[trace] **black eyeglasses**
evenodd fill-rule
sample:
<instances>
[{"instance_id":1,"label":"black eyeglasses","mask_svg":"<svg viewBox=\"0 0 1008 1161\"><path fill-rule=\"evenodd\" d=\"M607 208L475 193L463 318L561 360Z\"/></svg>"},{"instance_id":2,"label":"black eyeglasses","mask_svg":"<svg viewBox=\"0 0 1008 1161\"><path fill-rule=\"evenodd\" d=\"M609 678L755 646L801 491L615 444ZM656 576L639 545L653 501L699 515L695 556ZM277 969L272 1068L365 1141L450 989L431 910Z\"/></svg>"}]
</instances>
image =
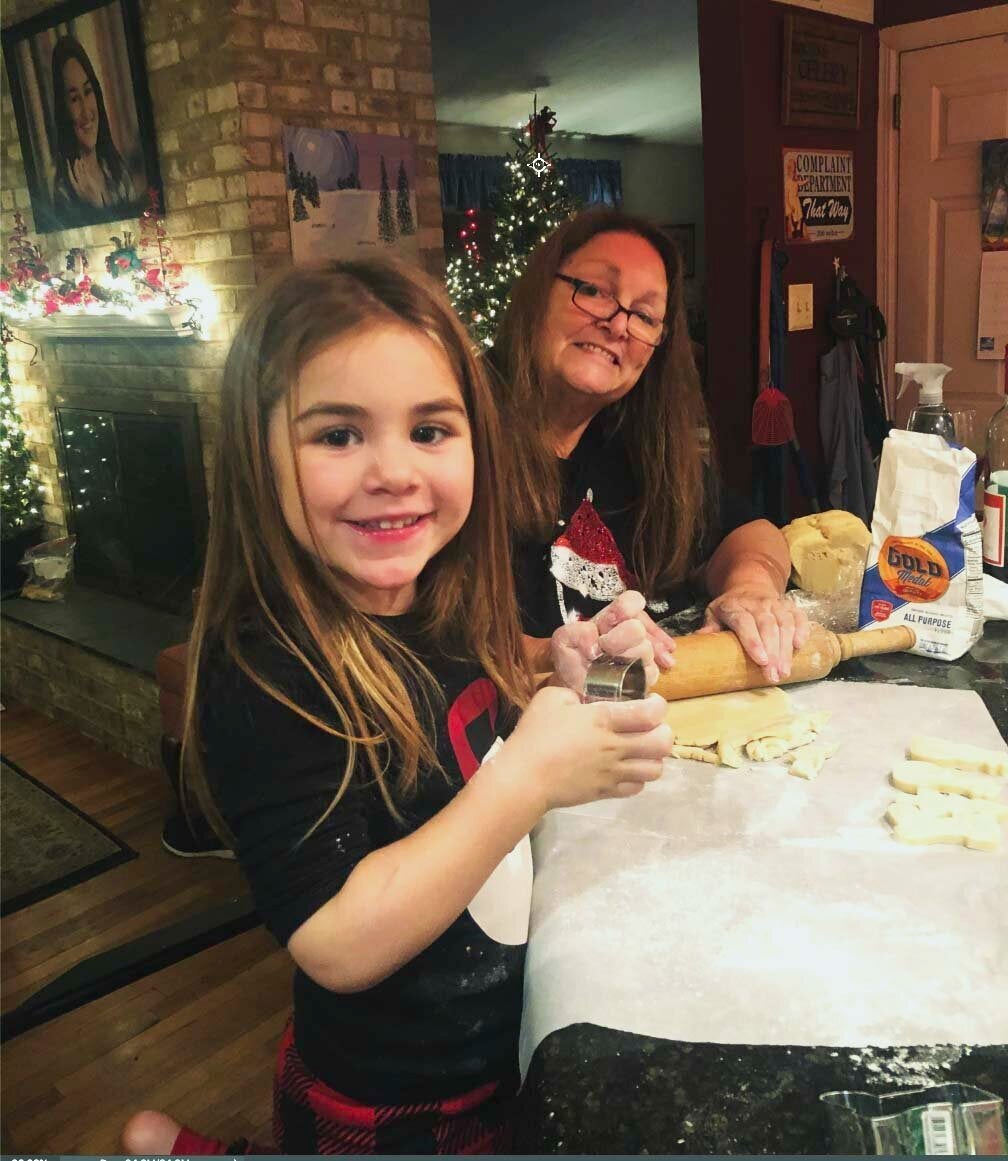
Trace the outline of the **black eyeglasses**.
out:
<instances>
[{"instance_id":1,"label":"black eyeglasses","mask_svg":"<svg viewBox=\"0 0 1008 1161\"><path fill-rule=\"evenodd\" d=\"M626 308L612 295L591 282L563 274L557 273L555 277L573 286L572 302L581 311L601 321L611 321L621 312L627 315L627 331L634 338L652 347L658 347L667 335L667 327L664 318L656 318L644 310Z\"/></svg>"}]
</instances>

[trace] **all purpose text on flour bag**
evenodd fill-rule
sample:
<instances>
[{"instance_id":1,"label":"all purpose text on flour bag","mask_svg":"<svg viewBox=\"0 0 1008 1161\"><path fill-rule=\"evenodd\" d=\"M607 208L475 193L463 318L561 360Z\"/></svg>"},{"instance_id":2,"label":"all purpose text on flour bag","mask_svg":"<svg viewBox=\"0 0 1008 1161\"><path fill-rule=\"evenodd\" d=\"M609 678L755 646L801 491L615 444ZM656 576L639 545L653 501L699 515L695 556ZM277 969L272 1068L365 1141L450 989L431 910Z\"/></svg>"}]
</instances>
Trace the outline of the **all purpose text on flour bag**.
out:
<instances>
[{"instance_id":1,"label":"all purpose text on flour bag","mask_svg":"<svg viewBox=\"0 0 1008 1161\"><path fill-rule=\"evenodd\" d=\"M976 458L970 450L951 445L939 436L894 429L884 442L872 526L872 535L860 597L859 628L868 629L903 623L914 628L917 638L913 652L952 661L966 652L980 637L983 625L981 532L974 513Z\"/></svg>"}]
</instances>

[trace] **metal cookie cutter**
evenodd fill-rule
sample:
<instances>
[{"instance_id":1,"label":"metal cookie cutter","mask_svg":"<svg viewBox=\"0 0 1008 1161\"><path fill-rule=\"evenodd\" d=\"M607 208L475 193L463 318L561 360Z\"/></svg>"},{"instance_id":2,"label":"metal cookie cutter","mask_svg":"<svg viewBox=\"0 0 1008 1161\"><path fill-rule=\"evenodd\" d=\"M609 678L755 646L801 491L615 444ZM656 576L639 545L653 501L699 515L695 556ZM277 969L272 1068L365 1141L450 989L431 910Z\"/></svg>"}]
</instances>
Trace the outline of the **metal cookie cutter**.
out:
<instances>
[{"instance_id":1,"label":"metal cookie cutter","mask_svg":"<svg viewBox=\"0 0 1008 1161\"><path fill-rule=\"evenodd\" d=\"M641 660L603 655L591 663L586 674L583 695L585 702L639 700L647 696L645 666Z\"/></svg>"}]
</instances>

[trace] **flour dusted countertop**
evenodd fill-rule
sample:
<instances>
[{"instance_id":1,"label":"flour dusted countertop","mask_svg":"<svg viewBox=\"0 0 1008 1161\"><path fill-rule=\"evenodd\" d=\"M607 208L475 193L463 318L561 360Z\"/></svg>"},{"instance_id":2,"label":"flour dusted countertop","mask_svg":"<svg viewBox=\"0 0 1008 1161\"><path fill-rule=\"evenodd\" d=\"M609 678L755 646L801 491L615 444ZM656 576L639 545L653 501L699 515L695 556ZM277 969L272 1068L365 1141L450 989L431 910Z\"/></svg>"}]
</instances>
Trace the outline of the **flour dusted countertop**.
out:
<instances>
[{"instance_id":1,"label":"flour dusted countertop","mask_svg":"<svg viewBox=\"0 0 1008 1161\"><path fill-rule=\"evenodd\" d=\"M696 1042L883 1046L1008 1040L1008 857L947 846L911 847L895 842L882 815L896 794L886 777L924 721L931 733L996 748L1004 745L981 699L973 692L822 681L789 689L800 713L826 709L833 715L827 731L841 748L812 783L792 778L781 765L755 764L735 771L676 759L667 762L664 777L638 796L549 813L532 838L536 873L527 964L523 1067L545 1035L568 1024L588 1022L626 1031Z\"/></svg>"},{"instance_id":2,"label":"flour dusted countertop","mask_svg":"<svg viewBox=\"0 0 1008 1161\"><path fill-rule=\"evenodd\" d=\"M962 662L949 665L906 656L868 658L841 666L837 681L798 688L801 709L830 708L841 750L812 784L772 770L733 771L675 762L655 795L573 811L546 821L536 840L541 862L531 935L522 1066L527 1066L522 1146L557 1152L805 1152L825 1149L819 1092L860 1086L880 1093L918 1082L964 1081L1008 1096L1008 989L1005 985L1008 857L956 848L902 848L880 818L894 794L885 777L913 733L925 731L997 748L1007 726L1008 626L988 626L988 634ZM653 913L650 925L635 900Z\"/></svg>"}]
</instances>

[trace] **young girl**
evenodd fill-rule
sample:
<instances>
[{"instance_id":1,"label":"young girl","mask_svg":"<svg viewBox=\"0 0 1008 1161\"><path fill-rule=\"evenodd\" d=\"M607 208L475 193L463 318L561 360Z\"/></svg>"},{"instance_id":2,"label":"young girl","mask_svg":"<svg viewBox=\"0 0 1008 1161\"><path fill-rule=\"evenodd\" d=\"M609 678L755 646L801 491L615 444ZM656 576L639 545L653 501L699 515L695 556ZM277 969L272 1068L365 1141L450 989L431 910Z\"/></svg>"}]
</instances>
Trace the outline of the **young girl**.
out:
<instances>
[{"instance_id":1,"label":"young girl","mask_svg":"<svg viewBox=\"0 0 1008 1161\"><path fill-rule=\"evenodd\" d=\"M547 809L637 792L658 775L670 740L660 697L624 704L584 704L568 689L546 688L531 697L510 573L507 530L491 474L501 439L493 401L464 331L441 293L423 275L391 264L360 260L289 272L259 296L241 325L225 367L210 543L193 634L185 745L190 783L206 815L231 838L265 924L296 961L293 1020L280 1048L275 1087L275 1147L285 1153L477 1153L508 1148L508 1106L515 1090L531 868L526 836ZM558 630L554 660L565 681L580 684L588 660L602 650L654 658L633 592L595 622ZM122 1137L127 1154L225 1152L223 1145L148 1111L132 1118ZM522 706L528 705L506 743L498 744Z\"/></svg>"}]
</instances>

